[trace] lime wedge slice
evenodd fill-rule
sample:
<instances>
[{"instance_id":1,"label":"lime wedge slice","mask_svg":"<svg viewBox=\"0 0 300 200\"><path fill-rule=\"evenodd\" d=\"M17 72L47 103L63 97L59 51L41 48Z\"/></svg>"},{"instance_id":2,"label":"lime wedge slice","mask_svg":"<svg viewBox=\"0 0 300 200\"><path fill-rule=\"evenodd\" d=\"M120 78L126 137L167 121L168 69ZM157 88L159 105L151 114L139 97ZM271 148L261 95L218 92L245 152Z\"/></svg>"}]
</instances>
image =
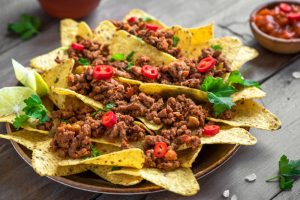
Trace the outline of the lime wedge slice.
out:
<instances>
[{"instance_id":1,"label":"lime wedge slice","mask_svg":"<svg viewBox=\"0 0 300 200\"><path fill-rule=\"evenodd\" d=\"M39 96L43 96L47 94L49 90L49 88L48 86L43 79L40 74L39 74L35 71L29 68L26 68L18 62L13 59L12 58L12 62L17 80L19 81L25 86L32 88Z\"/></svg>"},{"instance_id":2,"label":"lime wedge slice","mask_svg":"<svg viewBox=\"0 0 300 200\"><path fill-rule=\"evenodd\" d=\"M0 117L5 116L7 116L13 114L19 114L26 105L25 106L24 100L28 98L33 94L35 94L35 93L31 88L18 86L20 87L5 87L1 89L0 90Z\"/></svg>"}]
</instances>

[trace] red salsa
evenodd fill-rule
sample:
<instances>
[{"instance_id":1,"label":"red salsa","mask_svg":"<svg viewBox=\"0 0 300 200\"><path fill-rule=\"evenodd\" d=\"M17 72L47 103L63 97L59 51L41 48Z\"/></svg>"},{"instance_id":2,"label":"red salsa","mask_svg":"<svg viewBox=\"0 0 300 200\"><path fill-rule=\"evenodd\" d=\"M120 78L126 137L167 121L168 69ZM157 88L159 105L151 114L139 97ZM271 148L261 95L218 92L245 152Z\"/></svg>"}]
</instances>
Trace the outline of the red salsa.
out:
<instances>
[{"instance_id":1,"label":"red salsa","mask_svg":"<svg viewBox=\"0 0 300 200\"><path fill-rule=\"evenodd\" d=\"M255 16L252 19L252 20L260 30L272 36L284 39L300 38L300 5L289 3L280 3L275 6L268 8L264 8L257 12Z\"/></svg>"}]
</instances>

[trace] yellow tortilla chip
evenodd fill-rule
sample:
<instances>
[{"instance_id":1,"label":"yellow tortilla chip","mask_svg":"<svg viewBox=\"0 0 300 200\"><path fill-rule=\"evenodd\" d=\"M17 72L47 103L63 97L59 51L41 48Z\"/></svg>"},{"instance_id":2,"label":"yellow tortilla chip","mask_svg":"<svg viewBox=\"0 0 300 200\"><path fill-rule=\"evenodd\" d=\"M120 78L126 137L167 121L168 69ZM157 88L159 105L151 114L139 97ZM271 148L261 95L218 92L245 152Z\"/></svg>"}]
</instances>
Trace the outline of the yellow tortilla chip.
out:
<instances>
[{"instance_id":1,"label":"yellow tortilla chip","mask_svg":"<svg viewBox=\"0 0 300 200\"><path fill-rule=\"evenodd\" d=\"M41 133L42 134L48 135L49 133L49 131L42 130L34 128L28 125L24 125L23 127L22 125L22 128L28 131Z\"/></svg>"},{"instance_id":2,"label":"yellow tortilla chip","mask_svg":"<svg viewBox=\"0 0 300 200\"><path fill-rule=\"evenodd\" d=\"M250 127L267 130L276 130L280 128L281 126L281 121L273 114L268 110L262 106L255 102L251 100L244 100L246 101L241 101L237 102L233 109L235 111L235 115L232 119L228 120L220 119L209 117L207 119L215 122L219 122L230 125L230 126L239 127Z\"/></svg>"},{"instance_id":3,"label":"yellow tortilla chip","mask_svg":"<svg viewBox=\"0 0 300 200\"><path fill-rule=\"evenodd\" d=\"M170 85L154 83L143 83L143 84L139 86L140 91L141 91L147 94L159 94L163 96L176 96L182 94L184 94L189 97L195 100L204 101L208 101L207 98L207 93L202 91L198 89L190 88L183 86Z\"/></svg>"},{"instance_id":4,"label":"yellow tortilla chip","mask_svg":"<svg viewBox=\"0 0 300 200\"><path fill-rule=\"evenodd\" d=\"M0 138L1 138L13 141L22 145L31 150L35 149L37 143L46 140L48 137L46 135L35 132L30 131L26 130L21 130L19 131L13 132L9 134L0 134Z\"/></svg>"},{"instance_id":5,"label":"yellow tortilla chip","mask_svg":"<svg viewBox=\"0 0 300 200\"><path fill-rule=\"evenodd\" d=\"M151 130L155 131L160 130L163 126L163 124L158 124L151 122L146 119L142 117L137 117L137 119L138 119L142 122L143 122L144 125Z\"/></svg>"},{"instance_id":6,"label":"yellow tortilla chip","mask_svg":"<svg viewBox=\"0 0 300 200\"><path fill-rule=\"evenodd\" d=\"M52 88L56 87L67 88L68 86L68 76L71 72L74 65L74 61L73 59L70 59L66 60L61 64L49 70L42 74L42 76L45 81L50 88L49 94L49 97L58 108L62 109L66 108L65 107L66 96L59 95L53 92Z\"/></svg>"},{"instance_id":7,"label":"yellow tortilla chip","mask_svg":"<svg viewBox=\"0 0 300 200\"><path fill-rule=\"evenodd\" d=\"M65 166L82 164L91 165L89 164L95 165L99 165L120 166L124 166L136 168L142 168L145 158L144 159L144 154L142 150L137 148L130 148L132 149L128 149L98 156L98 157L91 158L82 160L83 159L75 159L63 160L59 162L60 167L61 166Z\"/></svg>"},{"instance_id":8,"label":"yellow tortilla chip","mask_svg":"<svg viewBox=\"0 0 300 200\"><path fill-rule=\"evenodd\" d=\"M110 21L106 20L101 22L100 23L96 28L94 31L94 34L93 41L103 44L110 44L111 41L114 34L117 30L116 28Z\"/></svg>"},{"instance_id":9,"label":"yellow tortilla chip","mask_svg":"<svg viewBox=\"0 0 300 200\"><path fill-rule=\"evenodd\" d=\"M133 9L124 17L123 21L126 22L127 22L128 19L132 17L138 18L142 18L146 19L147 17L147 23L152 24L158 25L162 27L166 27L166 25L161 22L151 15L147 13L142 10L138 9Z\"/></svg>"},{"instance_id":10,"label":"yellow tortilla chip","mask_svg":"<svg viewBox=\"0 0 300 200\"><path fill-rule=\"evenodd\" d=\"M90 98L75 92L76 91L73 91L69 89L62 88L56 87L57 88L52 88L52 91L59 95L71 95L76 97L82 101L86 104L94 108L95 109L103 109L104 107L101 103Z\"/></svg>"},{"instance_id":11,"label":"yellow tortilla chip","mask_svg":"<svg viewBox=\"0 0 300 200\"><path fill-rule=\"evenodd\" d=\"M242 128L222 127L222 130L217 134L211 137L207 137L203 136L201 138L201 144L230 144L249 145L254 145L257 143L257 139L246 130Z\"/></svg>"},{"instance_id":12,"label":"yellow tortilla chip","mask_svg":"<svg viewBox=\"0 0 300 200\"><path fill-rule=\"evenodd\" d=\"M5 116L0 117L0 122L5 122L12 123L14 120L16 116L17 115L12 114L11 115Z\"/></svg>"},{"instance_id":13,"label":"yellow tortilla chip","mask_svg":"<svg viewBox=\"0 0 300 200\"><path fill-rule=\"evenodd\" d=\"M67 59L68 56L66 52L67 49L64 47L60 47L48 53L41 55L30 60L30 66L39 70L47 71L48 70L58 65L58 63L54 60L58 57L61 60Z\"/></svg>"},{"instance_id":14,"label":"yellow tortilla chip","mask_svg":"<svg viewBox=\"0 0 300 200\"><path fill-rule=\"evenodd\" d=\"M144 168L139 170L126 168L128 169L123 169L115 171L110 172L110 174L126 174L134 176L139 176L152 183L172 192L186 196L191 196L196 194L200 189L199 185L192 172L191 169L187 168L179 168L172 171L164 171L154 168Z\"/></svg>"},{"instance_id":15,"label":"yellow tortilla chip","mask_svg":"<svg viewBox=\"0 0 300 200\"><path fill-rule=\"evenodd\" d=\"M60 23L60 28L61 46L64 47L68 47L73 43L71 42L75 42L77 33L78 26L78 22L75 21L71 19L62 19Z\"/></svg>"},{"instance_id":16,"label":"yellow tortilla chip","mask_svg":"<svg viewBox=\"0 0 300 200\"><path fill-rule=\"evenodd\" d=\"M116 80L123 83L130 85L140 85L144 83L142 82L137 80L125 78L123 77L117 77Z\"/></svg>"},{"instance_id":17,"label":"yellow tortilla chip","mask_svg":"<svg viewBox=\"0 0 300 200\"><path fill-rule=\"evenodd\" d=\"M255 87L246 87L248 88L243 88L243 89L231 95L232 101L235 102L242 100L253 99L258 98L262 98L266 96L266 93L263 91Z\"/></svg>"},{"instance_id":18,"label":"yellow tortilla chip","mask_svg":"<svg viewBox=\"0 0 300 200\"><path fill-rule=\"evenodd\" d=\"M214 38L214 26L211 22L210 24L198 27L190 28L188 28L188 31L191 33L192 39L191 41L192 45L196 45L204 43L208 41L213 38Z\"/></svg>"},{"instance_id":19,"label":"yellow tortilla chip","mask_svg":"<svg viewBox=\"0 0 300 200\"><path fill-rule=\"evenodd\" d=\"M39 142L38 142L33 150L32 157L32 166L36 173L37 173L41 176L68 176L68 175L80 173L86 171L90 166L85 165L65 166L59 166L58 163L64 158L61 158L51 151L50 146L51 138L45 141Z\"/></svg>"},{"instance_id":20,"label":"yellow tortilla chip","mask_svg":"<svg viewBox=\"0 0 300 200\"><path fill-rule=\"evenodd\" d=\"M182 54L184 55L189 54L189 50L191 46L192 38L192 34L189 30L177 25L170 27L169 29L173 31L175 36L177 36L179 39L177 46L179 48L180 48Z\"/></svg>"},{"instance_id":21,"label":"yellow tortilla chip","mask_svg":"<svg viewBox=\"0 0 300 200\"><path fill-rule=\"evenodd\" d=\"M147 55L150 59L150 64L155 65L164 65L176 60L177 59L170 55L160 51L154 47L146 43L142 40L133 35L130 34L122 30L116 32L112 40L110 47L110 54L112 55L117 54L121 54L128 55L132 52L135 52L132 59L134 61L138 58L143 55Z\"/></svg>"},{"instance_id":22,"label":"yellow tortilla chip","mask_svg":"<svg viewBox=\"0 0 300 200\"><path fill-rule=\"evenodd\" d=\"M201 150L203 145L199 145L199 147L194 150L190 149L191 148L183 150L177 152L179 162L181 167L191 168L194 162Z\"/></svg>"},{"instance_id":23,"label":"yellow tortilla chip","mask_svg":"<svg viewBox=\"0 0 300 200\"><path fill-rule=\"evenodd\" d=\"M86 22L80 22L78 25L77 30L77 34L75 34L85 39L92 39L93 37L93 33L91 29Z\"/></svg>"},{"instance_id":24,"label":"yellow tortilla chip","mask_svg":"<svg viewBox=\"0 0 300 200\"><path fill-rule=\"evenodd\" d=\"M111 183L120 185L127 186L135 185L139 183L144 179L142 178L137 176L133 176L125 174L109 174L109 172L113 171L112 168L112 166L97 166L91 168L91 171L102 178L110 182Z\"/></svg>"},{"instance_id":25,"label":"yellow tortilla chip","mask_svg":"<svg viewBox=\"0 0 300 200\"><path fill-rule=\"evenodd\" d=\"M108 139L104 138L91 138L91 141L96 143L103 144L111 145L117 147L121 147L121 144L118 142L109 142Z\"/></svg>"},{"instance_id":26,"label":"yellow tortilla chip","mask_svg":"<svg viewBox=\"0 0 300 200\"><path fill-rule=\"evenodd\" d=\"M155 135L154 131L153 131L146 126L146 125L141 122L137 121L134 121L133 124L135 125L139 125L143 127L150 135Z\"/></svg>"}]
</instances>

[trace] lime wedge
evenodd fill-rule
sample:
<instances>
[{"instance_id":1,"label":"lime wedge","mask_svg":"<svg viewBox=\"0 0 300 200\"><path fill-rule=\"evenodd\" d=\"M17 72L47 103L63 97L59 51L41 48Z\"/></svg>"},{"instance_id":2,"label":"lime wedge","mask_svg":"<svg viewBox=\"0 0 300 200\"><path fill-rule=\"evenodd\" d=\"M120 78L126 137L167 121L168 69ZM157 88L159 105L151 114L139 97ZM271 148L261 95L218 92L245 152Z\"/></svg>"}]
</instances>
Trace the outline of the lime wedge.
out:
<instances>
[{"instance_id":1,"label":"lime wedge","mask_svg":"<svg viewBox=\"0 0 300 200\"><path fill-rule=\"evenodd\" d=\"M7 116L13 114L19 114L26 105L25 106L24 100L28 98L33 94L35 94L35 93L31 88L18 86L20 87L5 87L1 89L0 90L0 117L5 116Z\"/></svg>"},{"instance_id":2,"label":"lime wedge","mask_svg":"<svg viewBox=\"0 0 300 200\"><path fill-rule=\"evenodd\" d=\"M48 86L43 79L40 74L39 74L35 71L29 68L26 68L18 62L13 59L12 58L12 62L17 80L19 81L25 86L32 88L39 96L43 96L47 94L49 90L49 88Z\"/></svg>"}]
</instances>

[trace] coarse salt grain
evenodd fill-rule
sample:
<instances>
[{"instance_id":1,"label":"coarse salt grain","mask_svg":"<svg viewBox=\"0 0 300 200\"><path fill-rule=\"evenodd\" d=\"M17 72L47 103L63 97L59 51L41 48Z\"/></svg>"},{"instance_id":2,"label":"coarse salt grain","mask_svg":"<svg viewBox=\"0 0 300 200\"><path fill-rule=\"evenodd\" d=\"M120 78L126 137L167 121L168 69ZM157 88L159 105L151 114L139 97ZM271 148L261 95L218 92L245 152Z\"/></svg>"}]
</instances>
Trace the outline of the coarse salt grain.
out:
<instances>
[{"instance_id":1,"label":"coarse salt grain","mask_svg":"<svg viewBox=\"0 0 300 200\"><path fill-rule=\"evenodd\" d=\"M292 75L295 79L299 79L300 77L300 72L298 71L296 71L292 73Z\"/></svg>"},{"instance_id":2,"label":"coarse salt grain","mask_svg":"<svg viewBox=\"0 0 300 200\"><path fill-rule=\"evenodd\" d=\"M251 174L245 177L245 180L249 182L254 182L255 181L257 177L255 173L254 173L252 174Z\"/></svg>"},{"instance_id":3,"label":"coarse salt grain","mask_svg":"<svg viewBox=\"0 0 300 200\"><path fill-rule=\"evenodd\" d=\"M225 190L223 193L223 197L226 198L228 198L230 195L230 191L229 190Z\"/></svg>"},{"instance_id":4,"label":"coarse salt grain","mask_svg":"<svg viewBox=\"0 0 300 200\"><path fill-rule=\"evenodd\" d=\"M233 195L231 198L231 200L238 200L238 199L236 195Z\"/></svg>"}]
</instances>

